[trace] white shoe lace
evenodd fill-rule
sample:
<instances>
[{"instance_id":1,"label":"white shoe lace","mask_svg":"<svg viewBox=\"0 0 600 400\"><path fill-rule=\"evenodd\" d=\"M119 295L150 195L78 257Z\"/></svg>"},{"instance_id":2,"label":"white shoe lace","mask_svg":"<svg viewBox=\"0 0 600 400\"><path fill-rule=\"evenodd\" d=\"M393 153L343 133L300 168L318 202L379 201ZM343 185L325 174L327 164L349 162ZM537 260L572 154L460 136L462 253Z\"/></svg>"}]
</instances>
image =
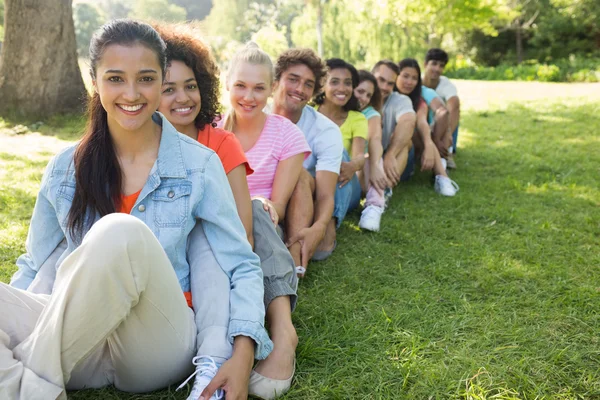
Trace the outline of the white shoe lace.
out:
<instances>
[{"instance_id":1,"label":"white shoe lace","mask_svg":"<svg viewBox=\"0 0 600 400\"><path fill-rule=\"evenodd\" d=\"M175 390L178 391L182 388L200 371L200 375L209 375L213 378L217 373L219 368L213 358L209 356L197 356L192 359L192 363L196 366L196 370ZM224 397L223 391L221 389L217 389L213 396L217 399L223 399ZM196 385L199 381L197 379L192 390L192 394Z\"/></svg>"}]
</instances>

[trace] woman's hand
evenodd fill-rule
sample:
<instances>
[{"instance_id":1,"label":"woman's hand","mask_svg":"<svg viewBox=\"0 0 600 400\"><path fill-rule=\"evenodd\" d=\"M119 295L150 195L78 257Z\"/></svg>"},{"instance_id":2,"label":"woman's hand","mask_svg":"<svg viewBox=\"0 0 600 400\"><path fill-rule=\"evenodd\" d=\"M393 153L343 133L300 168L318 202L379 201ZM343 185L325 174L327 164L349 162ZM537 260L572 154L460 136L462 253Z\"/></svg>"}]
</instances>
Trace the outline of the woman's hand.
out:
<instances>
[{"instance_id":1,"label":"woman's hand","mask_svg":"<svg viewBox=\"0 0 600 400\"><path fill-rule=\"evenodd\" d=\"M252 200L260 200L263 205L264 210L268 212L269 212L271 219L275 226L277 226L279 222L279 216L273 202L265 197L261 196L252 197Z\"/></svg>"},{"instance_id":2,"label":"woman's hand","mask_svg":"<svg viewBox=\"0 0 600 400\"><path fill-rule=\"evenodd\" d=\"M377 165L371 167L369 171L369 179L370 183L378 192L382 193L386 188L390 186L390 182L387 178L385 173L378 163Z\"/></svg>"},{"instance_id":3,"label":"woman's hand","mask_svg":"<svg viewBox=\"0 0 600 400\"><path fill-rule=\"evenodd\" d=\"M433 169L435 162L435 155L436 149L434 144L431 142L425 145L421 157L421 171L429 170Z\"/></svg>"},{"instance_id":4,"label":"woman's hand","mask_svg":"<svg viewBox=\"0 0 600 400\"><path fill-rule=\"evenodd\" d=\"M344 186L353 178L355 173L356 173L356 168L353 162L351 161L349 162L342 162L341 165L340 172L338 180L339 186L340 188Z\"/></svg>"},{"instance_id":5,"label":"woman's hand","mask_svg":"<svg viewBox=\"0 0 600 400\"><path fill-rule=\"evenodd\" d=\"M240 336L235 337L234 351L232 357L222 364L215 376L201 394L200 399L209 400L216 390L220 388L225 390L227 400L246 400L248 396L248 389L249 379L254 360L254 341L248 337Z\"/></svg>"},{"instance_id":6,"label":"woman's hand","mask_svg":"<svg viewBox=\"0 0 600 400\"><path fill-rule=\"evenodd\" d=\"M384 166L384 171L388 179L393 186L396 186L400 180L402 172L395 157L388 154L384 155L384 160L383 164Z\"/></svg>"}]
</instances>

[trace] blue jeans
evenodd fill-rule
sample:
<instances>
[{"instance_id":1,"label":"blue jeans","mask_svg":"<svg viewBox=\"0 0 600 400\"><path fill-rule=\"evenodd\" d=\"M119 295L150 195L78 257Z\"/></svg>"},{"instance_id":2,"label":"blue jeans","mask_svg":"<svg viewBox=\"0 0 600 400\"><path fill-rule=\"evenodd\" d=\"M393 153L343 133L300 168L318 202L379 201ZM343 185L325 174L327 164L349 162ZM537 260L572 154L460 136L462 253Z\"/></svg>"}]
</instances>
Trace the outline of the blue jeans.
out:
<instances>
[{"instance_id":1,"label":"blue jeans","mask_svg":"<svg viewBox=\"0 0 600 400\"><path fill-rule=\"evenodd\" d=\"M457 148L457 141L459 125L457 125L457 127L453 133L452 135L453 143L452 147L453 149L452 151L455 155Z\"/></svg>"},{"instance_id":2,"label":"blue jeans","mask_svg":"<svg viewBox=\"0 0 600 400\"><path fill-rule=\"evenodd\" d=\"M413 174L414 176L415 168L415 148L416 147L412 146L408 154L407 164L405 169L401 176L401 177L400 181L409 181Z\"/></svg>"},{"instance_id":3,"label":"blue jeans","mask_svg":"<svg viewBox=\"0 0 600 400\"><path fill-rule=\"evenodd\" d=\"M362 194L362 190L356 173L353 178L345 185L341 188L337 184L334 199L334 211L332 216L336 219L336 227L339 228L347 213L358 207ZM350 158L348 153L344 148L342 162L349 162Z\"/></svg>"}]
</instances>

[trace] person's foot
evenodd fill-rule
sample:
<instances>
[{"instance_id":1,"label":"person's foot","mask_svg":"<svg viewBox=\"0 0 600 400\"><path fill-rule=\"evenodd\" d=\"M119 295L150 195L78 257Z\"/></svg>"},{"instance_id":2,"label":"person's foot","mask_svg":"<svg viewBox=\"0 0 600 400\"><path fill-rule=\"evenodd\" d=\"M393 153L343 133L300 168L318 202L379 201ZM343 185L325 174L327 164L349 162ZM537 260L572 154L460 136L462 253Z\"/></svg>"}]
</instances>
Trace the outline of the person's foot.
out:
<instances>
[{"instance_id":1,"label":"person's foot","mask_svg":"<svg viewBox=\"0 0 600 400\"><path fill-rule=\"evenodd\" d=\"M444 170L448 169L447 168L447 160L445 158L441 158L440 160Z\"/></svg>"},{"instance_id":2,"label":"person's foot","mask_svg":"<svg viewBox=\"0 0 600 400\"><path fill-rule=\"evenodd\" d=\"M201 394L215 376L217 373L220 366L209 356L198 356L193 358L192 362L196 367L196 371L181 384L176 390L179 390L187 384L191 378L195 376L194 384L187 400L198 400ZM224 394L222 390L218 389L209 400L219 400L224 398Z\"/></svg>"},{"instance_id":3,"label":"person's foot","mask_svg":"<svg viewBox=\"0 0 600 400\"><path fill-rule=\"evenodd\" d=\"M454 159L454 155L451 153L450 153L447 158L447 168L450 169L456 169L457 167Z\"/></svg>"},{"instance_id":4,"label":"person's foot","mask_svg":"<svg viewBox=\"0 0 600 400\"><path fill-rule=\"evenodd\" d=\"M437 175L435 178L434 188L436 192L442 195L447 196L454 196L459 189L459 186L452 180L448 176Z\"/></svg>"},{"instance_id":5,"label":"person's foot","mask_svg":"<svg viewBox=\"0 0 600 400\"><path fill-rule=\"evenodd\" d=\"M274 346L273 350L267 358L258 362L253 370L264 377L276 380L287 380L293 375L295 367L295 353L298 342L298 337L293 327L287 328L285 333L278 332L277 336L273 335L272 339Z\"/></svg>"},{"instance_id":6,"label":"person's foot","mask_svg":"<svg viewBox=\"0 0 600 400\"><path fill-rule=\"evenodd\" d=\"M363 211L359 223L359 228L367 230L377 232L380 228L380 223L381 217L384 211L384 208L373 205L368 205Z\"/></svg>"}]
</instances>

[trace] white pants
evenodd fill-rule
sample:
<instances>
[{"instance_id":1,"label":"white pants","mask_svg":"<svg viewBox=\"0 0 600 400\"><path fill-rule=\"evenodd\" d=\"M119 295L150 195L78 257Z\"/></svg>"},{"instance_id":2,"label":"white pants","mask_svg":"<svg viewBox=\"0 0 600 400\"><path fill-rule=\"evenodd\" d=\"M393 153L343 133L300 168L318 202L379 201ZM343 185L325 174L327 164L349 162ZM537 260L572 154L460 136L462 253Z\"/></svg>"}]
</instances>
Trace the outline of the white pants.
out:
<instances>
[{"instance_id":1,"label":"white pants","mask_svg":"<svg viewBox=\"0 0 600 400\"><path fill-rule=\"evenodd\" d=\"M131 392L145 392L165 387L181 380L192 371L191 359L196 353L196 326L193 312L187 305L173 268L157 239L143 222L127 214L109 214L93 225L79 248L67 257L58 270L52 295L42 295L24 291L0 283L0 399L66 399L65 389L96 388L112 384L120 390Z\"/></svg>"}]
</instances>

